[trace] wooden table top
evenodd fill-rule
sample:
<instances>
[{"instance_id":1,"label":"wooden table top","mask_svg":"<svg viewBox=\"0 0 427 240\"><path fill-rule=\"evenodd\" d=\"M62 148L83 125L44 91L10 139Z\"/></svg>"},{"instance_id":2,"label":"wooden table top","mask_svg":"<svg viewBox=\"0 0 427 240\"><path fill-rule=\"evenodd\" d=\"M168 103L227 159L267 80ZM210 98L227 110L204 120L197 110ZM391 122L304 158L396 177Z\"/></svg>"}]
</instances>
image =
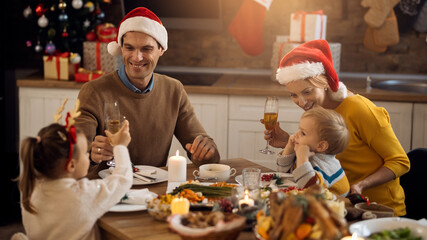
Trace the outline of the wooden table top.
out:
<instances>
[{"instance_id":1,"label":"wooden table top","mask_svg":"<svg viewBox=\"0 0 427 240\"><path fill-rule=\"evenodd\" d=\"M101 232L102 239L110 239L137 240L137 239L166 240L181 239L179 235L171 231L167 222L158 221L151 217L145 209L145 211L129 212L108 212L97 221ZM264 172L268 172L272 170L242 158L237 158L235 159L221 160L220 163L229 165L237 170L236 175L240 175L245 167L253 167L260 168ZM167 182L166 182L156 184L143 186L133 186L136 188L143 188L148 187L150 191L160 194L164 194L166 192ZM198 168L193 164L189 164L187 167L187 180L193 179L193 175L192 172ZM256 239L252 232L246 232L242 231L238 239ZM234 176L227 182L234 183Z\"/></svg>"}]
</instances>

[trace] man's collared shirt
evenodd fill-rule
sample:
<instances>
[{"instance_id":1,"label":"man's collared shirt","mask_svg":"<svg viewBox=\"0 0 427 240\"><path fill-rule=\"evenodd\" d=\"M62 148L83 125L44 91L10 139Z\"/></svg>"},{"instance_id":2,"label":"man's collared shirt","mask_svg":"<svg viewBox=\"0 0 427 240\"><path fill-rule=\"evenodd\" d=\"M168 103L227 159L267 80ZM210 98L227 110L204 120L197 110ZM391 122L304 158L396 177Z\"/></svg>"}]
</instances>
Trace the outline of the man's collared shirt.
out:
<instances>
[{"instance_id":1,"label":"man's collared shirt","mask_svg":"<svg viewBox=\"0 0 427 240\"><path fill-rule=\"evenodd\" d=\"M121 80L127 88L136 93L143 94L150 92L152 90L154 82L154 74L152 74L150 81L148 84L148 85L144 91L143 91L139 89L131 83L126 74L124 65L121 66L118 71L118 75Z\"/></svg>"}]
</instances>

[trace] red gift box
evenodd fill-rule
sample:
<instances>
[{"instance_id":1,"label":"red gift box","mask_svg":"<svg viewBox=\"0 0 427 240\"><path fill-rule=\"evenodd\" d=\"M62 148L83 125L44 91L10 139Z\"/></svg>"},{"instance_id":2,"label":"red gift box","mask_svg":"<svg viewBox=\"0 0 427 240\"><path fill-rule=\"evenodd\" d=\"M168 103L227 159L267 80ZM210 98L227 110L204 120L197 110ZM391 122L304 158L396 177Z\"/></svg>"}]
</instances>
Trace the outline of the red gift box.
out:
<instances>
[{"instance_id":1,"label":"red gift box","mask_svg":"<svg viewBox=\"0 0 427 240\"><path fill-rule=\"evenodd\" d=\"M104 72L100 71L90 71L83 68L79 68L77 72L75 74L75 81L78 82L86 82L97 79L98 78L104 74Z\"/></svg>"},{"instance_id":2,"label":"red gift box","mask_svg":"<svg viewBox=\"0 0 427 240\"><path fill-rule=\"evenodd\" d=\"M115 41L117 36L118 31L116 27L113 24L109 23L103 23L105 24L100 24L96 26L96 29L97 37L100 42L104 42L108 43L112 41Z\"/></svg>"}]
</instances>

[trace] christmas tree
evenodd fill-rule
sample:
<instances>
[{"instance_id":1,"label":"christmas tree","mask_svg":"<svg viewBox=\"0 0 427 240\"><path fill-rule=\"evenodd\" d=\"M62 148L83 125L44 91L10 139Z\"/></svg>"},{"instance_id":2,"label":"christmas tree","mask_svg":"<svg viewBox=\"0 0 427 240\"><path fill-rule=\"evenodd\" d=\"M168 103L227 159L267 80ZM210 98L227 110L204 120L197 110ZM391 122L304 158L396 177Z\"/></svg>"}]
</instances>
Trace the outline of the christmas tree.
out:
<instances>
[{"instance_id":1,"label":"christmas tree","mask_svg":"<svg viewBox=\"0 0 427 240\"><path fill-rule=\"evenodd\" d=\"M62 52L72 52L82 54L82 45L83 41L88 40L92 41L96 39L95 29L98 24L102 23L105 18L105 14L99 6L103 3L110 3L111 0L28 0L28 5L23 11L23 15L32 26L33 32L29 34L29 38L26 42L27 47L33 47L35 52L46 54L53 54L57 51Z\"/></svg>"}]
</instances>

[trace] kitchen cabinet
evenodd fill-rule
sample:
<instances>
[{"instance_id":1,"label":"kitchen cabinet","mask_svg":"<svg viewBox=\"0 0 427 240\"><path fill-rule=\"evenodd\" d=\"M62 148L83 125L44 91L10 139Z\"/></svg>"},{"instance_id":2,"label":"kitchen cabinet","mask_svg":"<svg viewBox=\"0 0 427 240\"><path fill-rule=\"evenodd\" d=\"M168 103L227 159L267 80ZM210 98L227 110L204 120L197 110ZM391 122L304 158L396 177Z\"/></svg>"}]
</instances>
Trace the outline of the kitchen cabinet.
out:
<instances>
[{"instance_id":1,"label":"kitchen cabinet","mask_svg":"<svg viewBox=\"0 0 427 240\"><path fill-rule=\"evenodd\" d=\"M413 120L412 141L412 149L419 148L427 148L427 104L417 103L414 104L413 116Z\"/></svg>"},{"instance_id":2,"label":"kitchen cabinet","mask_svg":"<svg viewBox=\"0 0 427 240\"><path fill-rule=\"evenodd\" d=\"M73 108L79 92L77 89L39 88L19 87L19 106L20 132L19 136L20 142L27 136L36 136L39 130L53 122L53 116L65 98L69 99L65 107L65 112ZM215 141L218 147L222 159L227 159L227 151L228 107L228 97L225 95L215 95L189 94L190 101L191 101L196 114L206 131ZM179 142L174 138L169 155L175 154L178 148L182 154L184 152ZM64 124L64 118L61 123Z\"/></svg>"},{"instance_id":3,"label":"kitchen cabinet","mask_svg":"<svg viewBox=\"0 0 427 240\"><path fill-rule=\"evenodd\" d=\"M215 95L193 94L188 94L190 100L194 109L195 113L208 135L213 138L216 144L220 154L221 159L227 159L227 148L228 116L228 95ZM174 136L170 149L169 156L175 155L177 149L178 150L185 155L184 149L176 138Z\"/></svg>"},{"instance_id":4,"label":"kitchen cabinet","mask_svg":"<svg viewBox=\"0 0 427 240\"><path fill-rule=\"evenodd\" d=\"M53 123L53 116L61 105L65 98L69 99L66 104L64 110L68 111L69 109L73 109L78 95L79 89L73 89L39 88L21 87L19 89L19 138L21 143L24 138L30 136L35 137L40 129L52 123ZM64 115L63 113L63 117L60 121L61 124L65 124Z\"/></svg>"},{"instance_id":5,"label":"kitchen cabinet","mask_svg":"<svg viewBox=\"0 0 427 240\"><path fill-rule=\"evenodd\" d=\"M228 148L228 158L233 158L242 157L249 160L272 169L276 169L275 154L270 155L259 153L259 150L266 146L266 140L264 140L264 127L259 120L263 118L264 110L264 106L266 97L236 96L229 96L229 130L228 137L229 141ZM278 120L281 127L283 129L292 135L298 128L299 120L303 112L303 110L297 106L288 98L283 98L279 98L279 109ZM272 148L272 150L277 153L282 149Z\"/></svg>"},{"instance_id":6,"label":"kitchen cabinet","mask_svg":"<svg viewBox=\"0 0 427 240\"><path fill-rule=\"evenodd\" d=\"M413 104L411 103L387 102L379 101L373 101L377 106L384 107L387 111L389 113L391 124L396 136L400 142L405 152L408 152L411 148L412 126L412 122Z\"/></svg>"}]
</instances>

